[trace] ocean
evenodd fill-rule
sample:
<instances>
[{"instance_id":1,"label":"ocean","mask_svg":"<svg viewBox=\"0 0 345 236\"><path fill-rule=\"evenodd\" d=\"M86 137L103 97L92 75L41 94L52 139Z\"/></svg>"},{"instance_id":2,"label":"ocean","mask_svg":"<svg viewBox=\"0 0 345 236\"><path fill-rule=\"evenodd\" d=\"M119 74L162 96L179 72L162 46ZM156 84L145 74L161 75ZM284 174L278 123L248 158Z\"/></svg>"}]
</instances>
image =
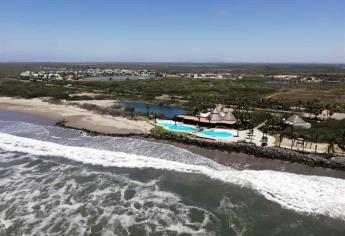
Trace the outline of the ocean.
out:
<instances>
[{"instance_id":1,"label":"ocean","mask_svg":"<svg viewBox=\"0 0 345 236\"><path fill-rule=\"evenodd\" d=\"M60 128L53 126L54 122L37 117L18 113L0 112L0 235L345 235L345 182L343 178L315 175L306 175L267 169L254 170L249 167L226 166L206 157L172 145L131 138L100 136L91 136L81 131Z\"/></svg>"}]
</instances>

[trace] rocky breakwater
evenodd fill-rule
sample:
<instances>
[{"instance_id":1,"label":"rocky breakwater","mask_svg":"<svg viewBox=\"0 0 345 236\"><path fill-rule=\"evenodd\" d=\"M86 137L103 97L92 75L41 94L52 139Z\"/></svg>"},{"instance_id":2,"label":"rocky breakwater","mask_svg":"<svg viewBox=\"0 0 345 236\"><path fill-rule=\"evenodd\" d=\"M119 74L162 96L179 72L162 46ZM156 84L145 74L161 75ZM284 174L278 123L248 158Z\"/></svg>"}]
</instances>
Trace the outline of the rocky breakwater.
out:
<instances>
[{"instance_id":1,"label":"rocky breakwater","mask_svg":"<svg viewBox=\"0 0 345 236\"><path fill-rule=\"evenodd\" d=\"M314 167L319 167L330 168L334 169L345 170L345 157L332 157L326 156L307 153L303 153L291 150L278 147L261 147L248 143L227 143L204 140L194 138L187 135L177 134L170 132L164 132L153 129L150 133L144 135L144 137L149 138L160 140L164 140L181 143L188 145L193 145L204 148L217 150L231 152L239 152L255 156L261 158L276 159L286 161L302 163Z\"/></svg>"}]
</instances>

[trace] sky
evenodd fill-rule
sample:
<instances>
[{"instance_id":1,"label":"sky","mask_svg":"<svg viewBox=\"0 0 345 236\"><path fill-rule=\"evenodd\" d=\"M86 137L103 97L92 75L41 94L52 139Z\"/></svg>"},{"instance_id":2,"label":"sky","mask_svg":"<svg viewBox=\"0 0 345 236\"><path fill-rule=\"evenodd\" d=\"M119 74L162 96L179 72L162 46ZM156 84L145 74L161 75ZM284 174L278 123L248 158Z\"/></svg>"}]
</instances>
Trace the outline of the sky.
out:
<instances>
[{"instance_id":1,"label":"sky","mask_svg":"<svg viewBox=\"0 0 345 236\"><path fill-rule=\"evenodd\" d=\"M215 62L224 63L238 62L309 63L345 63L345 0L96 0L0 0L0 61L81 62Z\"/></svg>"}]
</instances>

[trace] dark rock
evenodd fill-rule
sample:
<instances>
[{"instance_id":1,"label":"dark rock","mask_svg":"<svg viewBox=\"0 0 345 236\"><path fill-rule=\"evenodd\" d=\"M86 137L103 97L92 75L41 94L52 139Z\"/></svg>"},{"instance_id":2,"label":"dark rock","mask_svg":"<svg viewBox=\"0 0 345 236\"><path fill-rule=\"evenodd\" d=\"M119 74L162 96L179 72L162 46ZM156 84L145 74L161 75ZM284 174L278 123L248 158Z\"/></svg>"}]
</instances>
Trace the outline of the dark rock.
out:
<instances>
[{"instance_id":1,"label":"dark rock","mask_svg":"<svg viewBox=\"0 0 345 236\"><path fill-rule=\"evenodd\" d=\"M278 147L262 147L254 145L247 143L222 143L212 142L195 139L191 139L184 135L175 134L170 132L160 132L153 130L150 133L145 135L145 137L152 138L160 140L164 140L186 144L214 150L215 149L223 151L232 152L239 152L255 156L261 158L277 159L285 161L296 162L305 164L309 166L316 167L322 167L343 170L345 170L345 158L330 158L326 155L319 155L307 153L303 153L296 151L282 148Z\"/></svg>"},{"instance_id":2,"label":"dark rock","mask_svg":"<svg viewBox=\"0 0 345 236\"><path fill-rule=\"evenodd\" d=\"M104 135L116 137L135 137L152 138L158 140L162 140L196 146L213 150L217 150L229 152L246 153L244 154L253 155L259 158L277 159L280 160L300 163L314 167L321 167L341 170L345 170L345 157L328 158L330 156L317 154L305 153L278 147L264 147L258 146L248 143L231 143L213 142L196 139L192 139L187 136L170 132L163 132L152 129L149 133L140 135L136 134L104 134L91 131L84 129L79 129L66 126L66 121L60 121L55 125L65 128L69 128L83 131L92 136L100 135Z\"/></svg>"}]
</instances>

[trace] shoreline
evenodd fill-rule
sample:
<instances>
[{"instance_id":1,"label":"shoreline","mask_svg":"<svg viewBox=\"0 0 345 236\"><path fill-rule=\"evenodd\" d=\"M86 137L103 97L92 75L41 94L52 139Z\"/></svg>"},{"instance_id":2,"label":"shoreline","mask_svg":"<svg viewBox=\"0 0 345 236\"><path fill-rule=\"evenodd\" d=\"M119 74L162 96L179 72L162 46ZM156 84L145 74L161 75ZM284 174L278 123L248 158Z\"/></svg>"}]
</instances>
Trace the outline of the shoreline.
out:
<instances>
[{"instance_id":1,"label":"shoreline","mask_svg":"<svg viewBox=\"0 0 345 236\"><path fill-rule=\"evenodd\" d=\"M297 153L299 152L279 148L281 154L285 152L290 155L296 154L307 159L307 161L302 160L298 161L293 159L289 160L285 158L274 158L264 155L256 155L251 152L246 152L246 148L240 151L233 150L231 151L223 149L218 149L212 144L224 146L229 145L230 144L211 143L203 140L199 143L203 145L198 145L188 142L186 143L178 141L155 137L152 133L148 134L138 135L129 134L125 135L121 134L111 134L109 135L95 132L84 129L78 129L66 126L64 122L60 121L56 125L63 128L77 130L85 132L93 136L103 135L117 137L125 137L145 140L151 142L167 144L190 151L191 152L208 158L223 165L230 166L236 166L240 169L259 170L266 170L279 171L299 174L324 176L345 179L345 159L343 163L334 162L332 165L326 166L319 163L320 159L308 160L311 156L318 158L322 158L322 157L315 155ZM246 144L249 147L253 147L259 150L264 148ZM211 144L210 146L202 146L205 144ZM326 162L330 160L323 158ZM275 152L278 147L274 150Z\"/></svg>"},{"instance_id":2,"label":"shoreline","mask_svg":"<svg viewBox=\"0 0 345 236\"><path fill-rule=\"evenodd\" d=\"M142 139L153 142L165 143L179 147L204 156L224 165L239 165L240 168L251 167L249 169L286 171L295 173L312 174L320 174L330 176L334 176L335 173L328 173L329 171L314 170L317 168L341 171L335 175L345 179L345 157L340 157L328 159L319 155L301 153L282 148L274 147L259 147L248 144L240 143L223 143L211 142L170 133L163 134L154 130L148 133L148 129L141 130L131 126L133 122L140 125L149 123L142 121L134 121L119 117L104 118L107 115L101 115L69 105L58 105L46 103L39 99L16 99L0 97L0 110L9 111L46 117L54 121L56 126L83 131L91 135L104 135L120 137L128 137ZM127 125L126 129L113 128L120 125ZM235 158L234 156L241 156L241 158Z\"/></svg>"},{"instance_id":3,"label":"shoreline","mask_svg":"<svg viewBox=\"0 0 345 236\"><path fill-rule=\"evenodd\" d=\"M0 97L0 110L11 111L44 116L57 122L64 120L69 127L79 129L87 129L91 131L106 134L122 134L126 135L133 134L143 134L149 131L153 126L147 122L131 120L123 117L116 117L108 115L103 115L68 104L53 104L46 102L41 99L24 99L5 97ZM109 103L109 99L104 102Z\"/></svg>"}]
</instances>

